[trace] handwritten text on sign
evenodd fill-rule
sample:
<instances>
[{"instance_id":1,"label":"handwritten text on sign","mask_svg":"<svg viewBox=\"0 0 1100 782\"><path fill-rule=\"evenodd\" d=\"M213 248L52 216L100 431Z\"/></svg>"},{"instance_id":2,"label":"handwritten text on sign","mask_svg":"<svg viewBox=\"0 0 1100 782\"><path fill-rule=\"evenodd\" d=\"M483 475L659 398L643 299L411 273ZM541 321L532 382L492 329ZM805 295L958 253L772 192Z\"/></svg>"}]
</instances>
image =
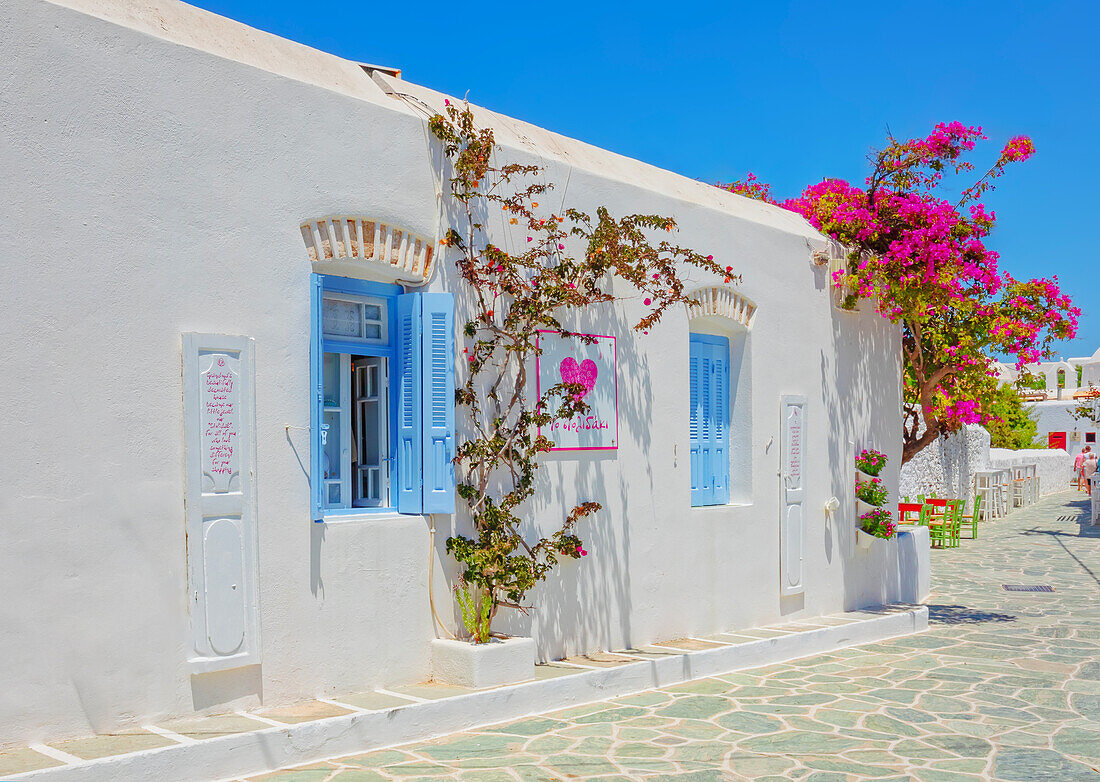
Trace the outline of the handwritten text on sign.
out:
<instances>
[{"instance_id":1,"label":"handwritten text on sign","mask_svg":"<svg viewBox=\"0 0 1100 782\"><path fill-rule=\"evenodd\" d=\"M537 385L539 397L551 387L565 383L577 386L576 397L588 405L588 411L568 419L555 420L541 432L554 443L553 450L615 449L618 445L616 356L615 337L592 336L588 339L573 337L564 338L553 332L541 332L538 340L542 352L538 360Z\"/></svg>"},{"instance_id":2,"label":"handwritten text on sign","mask_svg":"<svg viewBox=\"0 0 1100 782\"><path fill-rule=\"evenodd\" d=\"M787 428L786 439L787 453L786 466L787 486L788 490L796 490L801 488L802 476L802 406L792 405L787 408Z\"/></svg>"},{"instance_id":3,"label":"handwritten text on sign","mask_svg":"<svg viewBox=\"0 0 1100 782\"><path fill-rule=\"evenodd\" d=\"M205 490L220 492L230 491L231 483L239 471L238 437L239 433L239 401L240 395L238 376L232 365L237 357L222 355L210 355L211 365L200 375L200 400L202 424L202 455Z\"/></svg>"}]
</instances>

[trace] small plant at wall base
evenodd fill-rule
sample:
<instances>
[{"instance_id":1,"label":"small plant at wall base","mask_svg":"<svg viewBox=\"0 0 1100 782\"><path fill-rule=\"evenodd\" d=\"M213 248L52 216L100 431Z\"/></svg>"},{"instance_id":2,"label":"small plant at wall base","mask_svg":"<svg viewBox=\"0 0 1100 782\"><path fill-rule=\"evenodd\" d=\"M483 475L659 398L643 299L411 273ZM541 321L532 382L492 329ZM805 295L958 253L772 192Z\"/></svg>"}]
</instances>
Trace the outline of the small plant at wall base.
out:
<instances>
[{"instance_id":1,"label":"small plant at wall base","mask_svg":"<svg viewBox=\"0 0 1100 782\"><path fill-rule=\"evenodd\" d=\"M890 512L882 508L877 508L860 516L861 529L868 534L884 539L890 539L896 534L897 525L893 520Z\"/></svg>"},{"instance_id":2,"label":"small plant at wall base","mask_svg":"<svg viewBox=\"0 0 1100 782\"><path fill-rule=\"evenodd\" d=\"M887 461L886 455L878 451L866 449L861 452L856 458L855 462L857 469L869 476L878 476L885 465Z\"/></svg>"},{"instance_id":3,"label":"small plant at wall base","mask_svg":"<svg viewBox=\"0 0 1100 782\"><path fill-rule=\"evenodd\" d=\"M471 590L468 584L464 582L454 587L456 601L459 606L464 626L473 641L480 643L487 643L490 639L490 630L492 606L492 602L488 593L481 590Z\"/></svg>"},{"instance_id":4,"label":"small plant at wall base","mask_svg":"<svg viewBox=\"0 0 1100 782\"><path fill-rule=\"evenodd\" d=\"M1012 163L1027 161L1035 151L1032 141L1023 135L1010 139L987 172L969 185L951 180L961 194L954 203L944 198L943 175L968 176L974 166L964 158L984 136L981 129L956 122L938 125L928 137L902 141L892 138L873 158L873 168L862 188L839 179L828 179L805 188L801 196L778 205L803 215L812 225L850 249L833 281L848 307L860 299L871 299L882 316L902 327L903 465L938 438L971 423L986 423L996 414L990 401L998 386L994 365L997 354L1015 356L1017 369L1052 355L1053 343L1075 337L1080 312L1061 291L1056 278L1020 281L998 268L999 255L985 245L996 218L979 200ZM733 192L775 203L767 188L753 178L724 186Z\"/></svg>"},{"instance_id":5,"label":"small plant at wall base","mask_svg":"<svg viewBox=\"0 0 1100 782\"><path fill-rule=\"evenodd\" d=\"M880 478L875 477L868 481L860 481L857 477L856 486L856 497L860 500L870 505L881 506L885 504L888 497L888 491Z\"/></svg>"},{"instance_id":6,"label":"small plant at wall base","mask_svg":"<svg viewBox=\"0 0 1100 782\"><path fill-rule=\"evenodd\" d=\"M679 274L684 264L712 273L728 283L738 280L730 267L721 268L711 257L675 245L664 238L677 230L674 219L641 213L616 219L602 206L592 215L573 209L552 210L540 205L553 185L537 182L542 167L516 164L493 165L498 149L491 129L478 127L468 104L460 108L447 101L445 113L433 116L428 124L451 165L450 193L458 209L457 226L451 226L441 244L455 252L457 268L472 301L473 314L464 327L464 379L456 390L456 405L465 410L467 424L456 449L457 492L471 513L473 536L455 535L447 539L447 549L462 567L463 591L455 591L468 629L476 642L488 642L493 621L501 606L526 611L524 596L564 558L578 559L588 554L576 530L579 522L602 508L596 501L582 501L566 513L558 530L530 541L523 531L525 504L533 495L539 456L551 449L553 443L538 430L588 411L582 383L559 383L530 400L528 372L537 354L540 329L583 339L562 326L562 315L575 317L617 301L611 290L627 282L645 309L633 330L644 336L673 305L692 303ZM487 222L502 215L518 247L510 251L488 239Z\"/></svg>"}]
</instances>

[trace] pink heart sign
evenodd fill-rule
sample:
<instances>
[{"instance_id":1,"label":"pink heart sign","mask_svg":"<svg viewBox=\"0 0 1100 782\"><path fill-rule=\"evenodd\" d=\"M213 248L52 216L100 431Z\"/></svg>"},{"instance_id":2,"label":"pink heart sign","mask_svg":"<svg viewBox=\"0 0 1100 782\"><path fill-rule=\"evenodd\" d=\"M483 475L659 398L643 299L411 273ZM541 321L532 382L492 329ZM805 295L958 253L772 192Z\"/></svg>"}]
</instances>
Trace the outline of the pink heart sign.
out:
<instances>
[{"instance_id":1,"label":"pink heart sign","mask_svg":"<svg viewBox=\"0 0 1100 782\"><path fill-rule=\"evenodd\" d=\"M584 392L573 395L575 399L581 399L594 387L598 373L598 368L595 362L590 359L586 359L578 365L577 361L571 357L567 357L560 362L560 373L563 383L578 383L584 387Z\"/></svg>"}]
</instances>

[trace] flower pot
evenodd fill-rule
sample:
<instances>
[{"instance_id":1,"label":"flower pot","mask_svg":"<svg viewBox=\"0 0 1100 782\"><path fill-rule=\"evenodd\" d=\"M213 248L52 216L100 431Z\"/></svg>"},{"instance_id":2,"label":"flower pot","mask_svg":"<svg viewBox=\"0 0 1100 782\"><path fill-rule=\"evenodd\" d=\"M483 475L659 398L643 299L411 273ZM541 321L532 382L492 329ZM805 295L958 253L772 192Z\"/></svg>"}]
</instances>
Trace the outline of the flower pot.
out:
<instances>
[{"instance_id":1,"label":"flower pot","mask_svg":"<svg viewBox=\"0 0 1100 782\"><path fill-rule=\"evenodd\" d=\"M483 644L447 639L436 639L431 642L432 664L432 677L435 681L477 689L496 687L534 679L535 647L533 639L528 637L513 637L505 639L492 639L489 643Z\"/></svg>"},{"instance_id":2,"label":"flower pot","mask_svg":"<svg viewBox=\"0 0 1100 782\"><path fill-rule=\"evenodd\" d=\"M882 506L875 506L857 498L856 501L856 511L857 519L865 514L870 512Z\"/></svg>"},{"instance_id":3,"label":"flower pot","mask_svg":"<svg viewBox=\"0 0 1100 782\"><path fill-rule=\"evenodd\" d=\"M874 478L881 477L881 471L877 474L873 474L865 472L862 468L857 467L856 470L859 476L867 480L864 482L870 482Z\"/></svg>"},{"instance_id":4,"label":"flower pot","mask_svg":"<svg viewBox=\"0 0 1100 782\"><path fill-rule=\"evenodd\" d=\"M875 536L869 534L860 529L856 529L856 543L858 548L867 550L871 548L872 542L876 539Z\"/></svg>"}]
</instances>

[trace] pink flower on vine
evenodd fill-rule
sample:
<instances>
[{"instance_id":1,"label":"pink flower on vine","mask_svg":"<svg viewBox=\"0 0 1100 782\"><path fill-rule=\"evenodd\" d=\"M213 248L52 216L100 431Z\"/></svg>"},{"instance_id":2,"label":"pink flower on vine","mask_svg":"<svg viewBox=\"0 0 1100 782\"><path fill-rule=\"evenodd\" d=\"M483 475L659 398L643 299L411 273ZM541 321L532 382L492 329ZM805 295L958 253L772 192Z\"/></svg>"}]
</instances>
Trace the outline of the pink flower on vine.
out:
<instances>
[{"instance_id":1,"label":"pink flower on vine","mask_svg":"<svg viewBox=\"0 0 1100 782\"><path fill-rule=\"evenodd\" d=\"M643 305L649 306L651 303L651 299L649 298L645 298L643 302L645 304Z\"/></svg>"}]
</instances>

